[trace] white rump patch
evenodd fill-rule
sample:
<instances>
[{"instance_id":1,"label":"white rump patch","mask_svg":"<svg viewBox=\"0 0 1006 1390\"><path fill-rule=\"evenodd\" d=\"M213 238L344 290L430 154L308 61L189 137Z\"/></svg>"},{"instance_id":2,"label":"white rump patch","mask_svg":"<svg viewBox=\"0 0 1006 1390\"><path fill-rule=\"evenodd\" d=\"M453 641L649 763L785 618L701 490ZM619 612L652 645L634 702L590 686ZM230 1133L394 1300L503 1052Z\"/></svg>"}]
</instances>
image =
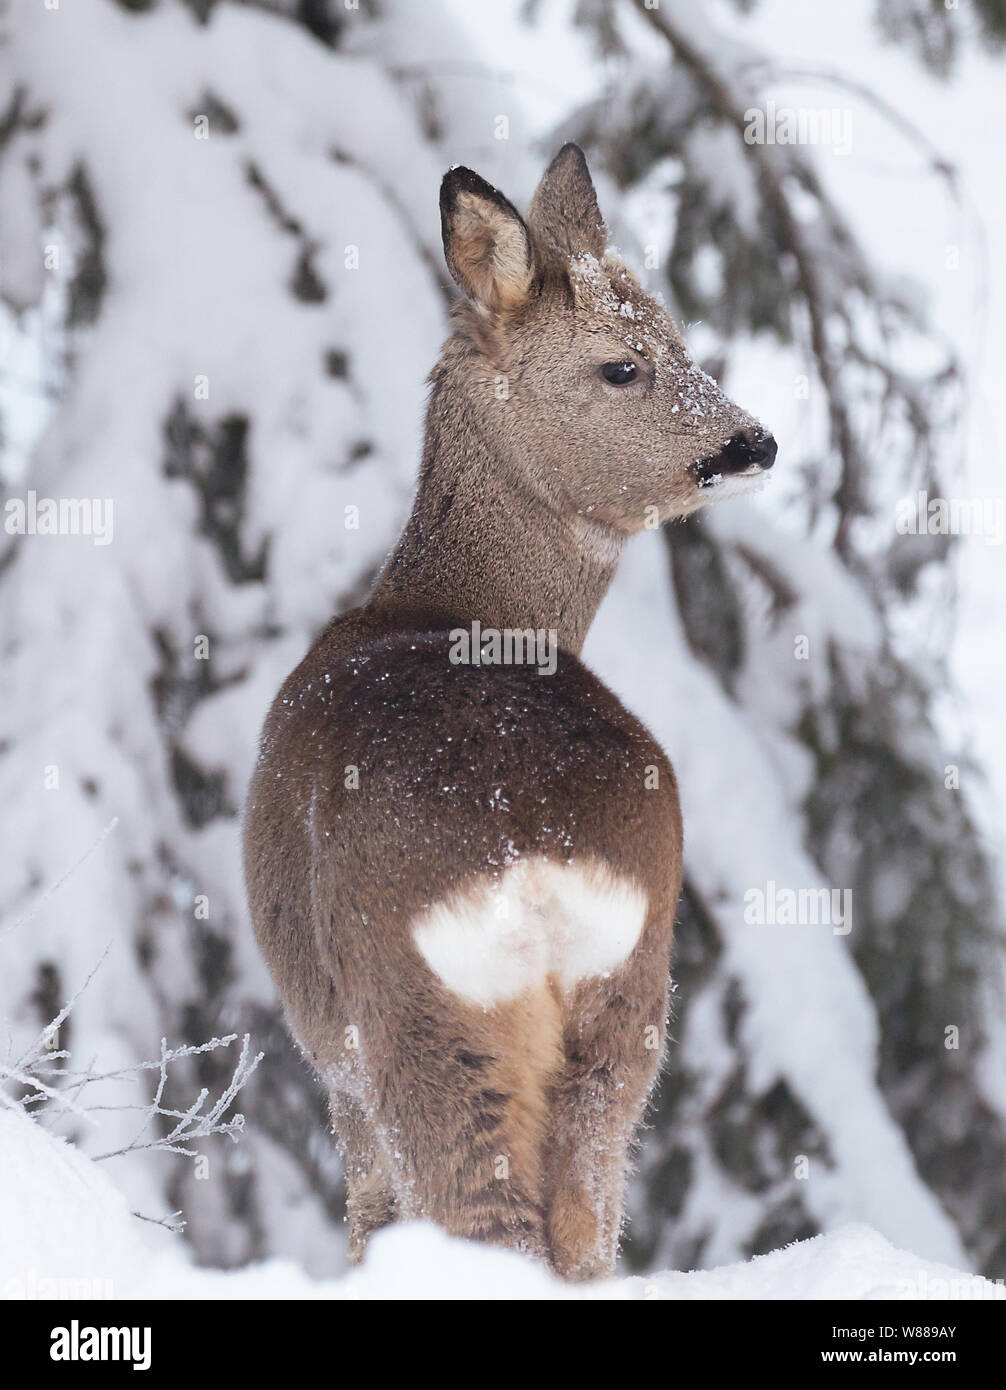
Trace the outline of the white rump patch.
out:
<instances>
[{"instance_id":1,"label":"white rump patch","mask_svg":"<svg viewBox=\"0 0 1006 1390\"><path fill-rule=\"evenodd\" d=\"M647 896L633 881L616 875L598 860L559 864L536 858L509 866L496 881L483 875L425 913L413 924L413 938L426 963L454 994L485 1007L512 1000L555 979L565 992L582 979L607 975L627 959L640 937L647 909Z\"/></svg>"}]
</instances>

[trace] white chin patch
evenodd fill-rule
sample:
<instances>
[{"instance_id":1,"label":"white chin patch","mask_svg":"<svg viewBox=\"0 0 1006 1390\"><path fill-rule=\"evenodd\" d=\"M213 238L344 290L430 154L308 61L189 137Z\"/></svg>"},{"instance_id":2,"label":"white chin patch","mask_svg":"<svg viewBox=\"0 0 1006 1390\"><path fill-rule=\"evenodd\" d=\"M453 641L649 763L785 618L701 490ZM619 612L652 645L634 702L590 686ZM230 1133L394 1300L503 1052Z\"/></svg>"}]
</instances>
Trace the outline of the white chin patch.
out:
<instances>
[{"instance_id":1,"label":"white chin patch","mask_svg":"<svg viewBox=\"0 0 1006 1390\"><path fill-rule=\"evenodd\" d=\"M426 963L453 994L485 1008L515 999L555 981L564 993L582 980L607 975L624 963L637 943L645 921L648 898L633 881L616 875L603 863L591 859L573 863L554 863L535 857L507 868L497 879L482 875L414 920L413 940Z\"/></svg>"},{"instance_id":2,"label":"white chin patch","mask_svg":"<svg viewBox=\"0 0 1006 1390\"><path fill-rule=\"evenodd\" d=\"M717 474L699 488L699 494L702 502L724 500L730 497L759 491L764 487L767 473L756 465L740 473L730 474Z\"/></svg>"}]
</instances>

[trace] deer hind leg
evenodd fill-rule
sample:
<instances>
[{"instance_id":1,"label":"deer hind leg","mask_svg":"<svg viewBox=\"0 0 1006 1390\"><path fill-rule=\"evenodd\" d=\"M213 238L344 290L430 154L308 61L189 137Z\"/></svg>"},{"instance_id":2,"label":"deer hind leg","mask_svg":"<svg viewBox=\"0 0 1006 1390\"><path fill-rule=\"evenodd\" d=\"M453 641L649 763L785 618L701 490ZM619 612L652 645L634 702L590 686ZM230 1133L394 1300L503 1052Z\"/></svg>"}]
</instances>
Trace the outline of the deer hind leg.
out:
<instances>
[{"instance_id":1,"label":"deer hind leg","mask_svg":"<svg viewBox=\"0 0 1006 1390\"><path fill-rule=\"evenodd\" d=\"M624 1191L631 1146L657 1072L663 1043L667 996L667 949L654 949L655 943L643 941L623 972L607 980L583 983L568 1002L564 1032L564 1063L561 1077L551 1092L552 1138L547 1186L549 1259L556 1272L568 1280L590 1280L613 1274L624 1210Z\"/></svg>"},{"instance_id":2,"label":"deer hind leg","mask_svg":"<svg viewBox=\"0 0 1006 1390\"><path fill-rule=\"evenodd\" d=\"M334 1091L330 1096L330 1113L344 1167L347 1195L347 1214L349 1225L349 1258L354 1265L362 1260L368 1240L374 1232L394 1222L398 1215L392 1176L380 1146L375 1140L362 1106L355 1099Z\"/></svg>"},{"instance_id":3,"label":"deer hind leg","mask_svg":"<svg viewBox=\"0 0 1006 1390\"><path fill-rule=\"evenodd\" d=\"M548 1255L545 1215L545 1161L550 1122L547 1092L561 1064L561 1012L558 994L545 986L491 1011L496 1049L492 1069L499 1102L499 1123L485 1131L491 1153L491 1181L478 1186L468 1211L477 1219L470 1235L523 1249L545 1261ZM487 1170L485 1151L475 1160L480 1178Z\"/></svg>"},{"instance_id":4,"label":"deer hind leg","mask_svg":"<svg viewBox=\"0 0 1006 1390\"><path fill-rule=\"evenodd\" d=\"M453 1234L523 1251L547 1260L544 1196L544 1153L549 1125L546 1088L558 1065L561 1022L558 1002L550 992L541 989L489 1010L483 1017L474 1051L465 1046L457 1051L461 1065L453 1081L464 1080L451 1128L437 1124L435 1165L426 1175L421 1198L422 1212L440 1221ZM437 1085L436 1076L429 1077L429 1088Z\"/></svg>"},{"instance_id":5,"label":"deer hind leg","mask_svg":"<svg viewBox=\"0 0 1006 1390\"><path fill-rule=\"evenodd\" d=\"M558 1001L550 994L529 995L487 1010L465 1006L461 1001L425 994L432 981L412 981L412 987L382 994L380 1004L360 1031L361 1054L370 1054L356 1115L366 1115L365 1143L354 1145L351 1113L348 1143L345 1113L334 1119L347 1159L352 1250L358 1258L370 1232L391 1220L427 1218L456 1236L517 1249L546 1261L543 1158L550 1121L545 1088L560 1059L561 1018Z\"/></svg>"},{"instance_id":6,"label":"deer hind leg","mask_svg":"<svg viewBox=\"0 0 1006 1390\"><path fill-rule=\"evenodd\" d=\"M634 1125L621 1115L621 1099L608 1067L577 1063L571 1066L554 1094L554 1137L549 1174L547 1231L550 1264L560 1276L569 1280L593 1280L613 1273L621 1222L625 1172Z\"/></svg>"}]
</instances>

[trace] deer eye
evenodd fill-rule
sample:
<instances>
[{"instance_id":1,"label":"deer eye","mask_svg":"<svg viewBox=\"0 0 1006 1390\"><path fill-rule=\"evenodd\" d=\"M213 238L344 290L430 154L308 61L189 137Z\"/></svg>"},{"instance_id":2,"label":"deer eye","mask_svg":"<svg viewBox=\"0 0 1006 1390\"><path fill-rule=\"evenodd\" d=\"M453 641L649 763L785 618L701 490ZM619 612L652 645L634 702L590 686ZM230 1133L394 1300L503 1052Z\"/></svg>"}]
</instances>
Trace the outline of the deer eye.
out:
<instances>
[{"instance_id":1,"label":"deer eye","mask_svg":"<svg viewBox=\"0 0 1006 1390\"><path fill-rule=\"evenodd\" d=\"M613 385L622 385L627 384L635 379L637 372L635 364L629 360L624 362L613 362L604 364L601 368L601 373L604 379Z\"/></svg>"}]
</instances>

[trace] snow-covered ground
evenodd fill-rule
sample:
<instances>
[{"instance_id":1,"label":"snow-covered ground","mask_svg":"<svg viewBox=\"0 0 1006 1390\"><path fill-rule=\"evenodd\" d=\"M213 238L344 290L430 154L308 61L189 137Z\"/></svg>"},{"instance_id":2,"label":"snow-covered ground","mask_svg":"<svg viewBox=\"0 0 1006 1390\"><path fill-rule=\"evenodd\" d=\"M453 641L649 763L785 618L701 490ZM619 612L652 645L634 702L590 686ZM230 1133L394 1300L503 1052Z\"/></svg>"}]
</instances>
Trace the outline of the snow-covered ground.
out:
<instances>
[{"instance_id":1,"label":"snow-covered ground","mask_svg":"<svg viewBox=\"0 0 1006 1390\"><path fill-rule=\"evenodd\" d=\"M152 1252L145 1242L143 1228L106 1172L67 1142L54 1137L18 1109L0 1112L0 1298L306 1299L570 1299L654 1300L805 1299L1006 1299L1006 1288L897 1249L867 1226L853 1225L744 1263L691 1273L667 1272L574 1288L559 1282L537 1264L519 1255L452 1239L431 1225L414 1223L390 1229L375 1239L364 1265L338 1280L313 1280L293 1263L276 1260L230 1272L194 1268L178 1250Z\"/></svg>"}]
</instances>

